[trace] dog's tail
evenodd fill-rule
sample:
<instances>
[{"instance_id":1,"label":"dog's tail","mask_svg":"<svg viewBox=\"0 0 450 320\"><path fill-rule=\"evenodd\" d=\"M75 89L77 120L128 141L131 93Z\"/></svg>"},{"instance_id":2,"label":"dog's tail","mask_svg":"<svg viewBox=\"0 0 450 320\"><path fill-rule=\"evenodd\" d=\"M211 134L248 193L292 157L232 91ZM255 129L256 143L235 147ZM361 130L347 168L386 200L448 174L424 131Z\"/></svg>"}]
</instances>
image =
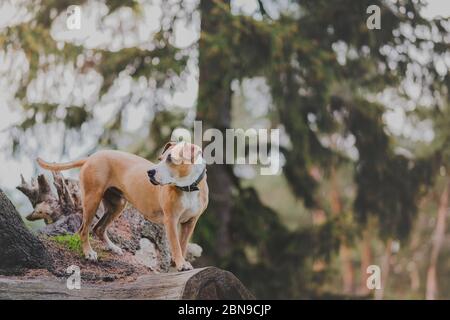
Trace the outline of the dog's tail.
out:
<instances>
[{"instance_id":1,"label":"dog's tail","mask_svg":"<svg viewBox=\"0 0 450 320\"><path fill-rule=\"evenodd\" d=\"M41 167L48 170L55 171L59 171L66 170L78 167L81 167L87 160L87 158L65 163L50 163L45 161L40 158L37 158L36 160L40 167Z\"/></svg>"}]
</instances>

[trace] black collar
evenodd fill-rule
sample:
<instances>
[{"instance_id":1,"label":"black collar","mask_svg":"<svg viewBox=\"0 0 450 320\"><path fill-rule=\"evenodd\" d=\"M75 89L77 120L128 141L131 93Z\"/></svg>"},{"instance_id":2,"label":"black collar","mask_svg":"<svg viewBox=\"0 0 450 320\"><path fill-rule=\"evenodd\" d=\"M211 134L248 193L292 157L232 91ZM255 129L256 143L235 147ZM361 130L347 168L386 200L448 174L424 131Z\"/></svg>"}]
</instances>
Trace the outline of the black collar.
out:
<instances>
[{"instance_id":1,"label":"black collar","mask_svg":"<svg viewBox=\"0 0 450 320\"><path fill-rule=\"evenodd\" d=\"M191 185L187 186L179 186L175 185L178 190L186 192L198 191L199 190L198 185L204 177L206 173L206 168L205 168L200 175Z\"/></svg>"}]
</instances>

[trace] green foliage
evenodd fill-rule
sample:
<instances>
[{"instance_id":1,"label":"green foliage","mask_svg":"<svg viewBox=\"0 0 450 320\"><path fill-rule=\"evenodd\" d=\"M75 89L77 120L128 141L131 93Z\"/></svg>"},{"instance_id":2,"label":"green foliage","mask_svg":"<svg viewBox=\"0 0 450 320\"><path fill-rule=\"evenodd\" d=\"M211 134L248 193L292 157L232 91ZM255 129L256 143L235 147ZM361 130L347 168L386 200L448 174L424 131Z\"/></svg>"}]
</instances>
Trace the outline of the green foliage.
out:
<instances>
[{"instance_id":1,"label":"green foliage","mask_svg":"<svg viewBox=\"0 0 450 320\"><path fill-rule=\"evenodd\" d=\"M169 74L173 74L180 75L184 70L187 60L187 56L182 55L180 59L174 59L175 56L182 53L182 51L166 43L167 39L164 39L160 34L155 37L164 43L161 47L153 50L144 50L137 48L127 48L114 52L103 50L97 51L101 53L102 61L97 67L97 71L101 73L104 78L103 84L101 90L102 94L106 93L117 77L119 73L125 70L130 70L130 74L133 78L137 79L142 76L147 77L151 77L157 80L159 88L167 79Z\"/></svg>"},{"instance_id":2,"label":"green foliage","mask_svg":"<svg viewBox=\"0 0 450 320\"><path fill-rule=\"evenodd\" d=\"M126 72L136 80L141 77L156 80L156 89L163 88L173 90L182 80L190 50L184 50L174 47L171 43L172 34L171 26L163 26L162 30L155 35L153 41L155 48L151 50L143 49L141 45L122 49L114 52L103 48L86 48L81 45L68 42L58 44L50 33L50 28L55 17L63 13L71 5L84 5L86 0L72 1L63 1L45 0L33 6L24 4L24 8L29 10L33 17L29 20L7 28L0 33L0 47L6 50L23 50L28 60L29 68L25 78L19 83L19 87L16 93L16 98L20 100L24 112L23 121L16 126L21 132L30 130L38 123L64 122L67 129L80 129L82 125L92 119L92 109L84 106L73 106L65 107L66 111L63 117L57 116L58 104L50 103L45 101L38 103L27 101L27 89L31 82L36 79L38 72L45 72L50 65L61 65L73 67L77 72L84 73L91 69L97 71L103 78L98 101L107 93L121 72ZM112 120L113 126L105 128L105 133L100 137L99 142L110 146L114 145L117 139L111 130L117 132L121 127L122 114L126 108L121 108ZM123 7L131 7L136 18L140 17L140 1L121 1L109 0L105 2L109 9L108 15ZM170 18L171 25L175 21L168 10L163 12L164 17ZM13 137L13 145L18 145L17 137Z\"/></svg>"},{"instance_id":3,"label":"green foliage","mask_svg":"<svg viewBox=\"0 0 450 320\"><path fill-rule=\"evenodd\" d=\"M139 11L139 1L133 0L107 0L106 3L110 11L111 12L112 12L119 8L124 7L124 6L129 7L136 11Z\"/></svg>"},{"instance_id":4,"label":"green foliage","mask_svg":"<svg viewBox=\"0 0 450 320\"><path fill-rule=\"evenodd\" d=\"M286 299L291 298L306 298L317 294L317 290L330 276L327 269L321 272L314 272L312 266L314 261L319 260L330 261L341 242L342 235L349 230L347 222L340 217L333 219L322 225L313 227L306 227L291 231L281 223L276 212L262 204L256 191L252 188L240 188L233 200L233 213L230 228L233 245L232 250L226 257L217 257L217 249L214 245L214 234L210 231L218 228L214 213L210 211L203 215L199 223L199 227L194 236L196 241L201 243L208 255L213 257L218 265L239 275L246 285L250 287L258 298Z\"/></svg>"},{"instance_id":5,"label":"green foliage","mask_svg":"<svg viewBox=\"0 0 450 320\"><path fill-rule=\"evenodd\" d=\"M82 247L81 240L79 234L64 234L66 235L61 235L49 237L51 239L50 240L54 241L59 244L62 245L68 249L81 255L82 255Z\"/></svg>"},{"instance_id":6,"label":"green foliage","mask_svg":"<svg viewBox=\"0 0 450 320\"><path fill-rule=\"evenodd\" d=\"M391 140L385 131L382 119L383 106L364 100L360 101L356 100L354 104L347 102L335 100L333 105L337 110L345 104L348 111L345 119L348 129L352 133L356 140L355 144L359 152L359 158L355 165L355 181L358 187L358 192L355 201L355 212L359 221L366 225L369 216L376 216L380 223L380 231L383 238L396 237L403 239L408 236L417 212L418 199L424 195L425 187L432 185L436 172L439 167L437 155L431 156L424 159L409 159L393 152Z\"/></svg>"},{"instance_id":7,"label":"green foliage","mask_svg":"<svg viewBox=\"0 0 450 320\"><path fill-rule=\"evenodd\" d=\"M348 223L347 219L331 219L317 231L313 228L297 232L288 232L280 223L275 213L262 208L257 194L234 186L232 193L236 193L230 230L233 240L233 252L222 258L222 265L235 271L262 297L286 294L291 297L307 296L320 282L320 275L311 272L311 261L321 251L328 258L337 250L340 239L351 243L357 227L364 230L369 216L377 218L381 237L405 239L410 232L416 215L418 202L426 187L431 185L439 165L439 155L435 153L423 158L410 158L397 154L383 119L387 106L374 102L372 97L387 89L395 89L401 97L401 84L411 67L420 67L423 71L415 80L425 83L445 97L447 89L439 85L442 79L432 64L420 65L402 46L420 47L433 40L417 36L413 43L400 29L406 25L432 30L437 27L443 36L447 31L440 29L441 20L429 21L420 18L421 2L401 1L391 5L383 1L337 1L330 5L329 1L292 1L298 4L298 13L286 14L275 20L269 18L259 21L231 13L228 3L219 1L203 2L200 9L208 14L203 16L200 50L201 73L206 74L199 91L198 119L206 120L211 126L221 128L226 125L230 106L227 102L230 80L259 75L268 79L276 112L272 117L273 125L282 124L290 138L291 146L282 149L286 162L283 172L294 194L303 199L306 206L312 208L327 208L317 191L320 183L311 175L311 168L318 167L326 173L330 168L349 162L353 163L356 194L353 208L355 219L351 219L352 209L345 216L360 224ZM324 145L323 140L337 134L344 137L353 136L358 154L356 159L348 158L331 145ZM383 25L381 30L367 30L365 9L374 4L381 6ZM212 206L203 227L218 229L216 216ZM211 243L210 250L215 250L210 233L200 234L202 244ZM442 56L444 43L437 41L440 48L434 53ZM394 50L399 58L392 60L389 50ZM337 43L344 45L340 53L334 49ZM343 55L346 60L338 59L338 54Z\"/></svg>"}]
</instances>

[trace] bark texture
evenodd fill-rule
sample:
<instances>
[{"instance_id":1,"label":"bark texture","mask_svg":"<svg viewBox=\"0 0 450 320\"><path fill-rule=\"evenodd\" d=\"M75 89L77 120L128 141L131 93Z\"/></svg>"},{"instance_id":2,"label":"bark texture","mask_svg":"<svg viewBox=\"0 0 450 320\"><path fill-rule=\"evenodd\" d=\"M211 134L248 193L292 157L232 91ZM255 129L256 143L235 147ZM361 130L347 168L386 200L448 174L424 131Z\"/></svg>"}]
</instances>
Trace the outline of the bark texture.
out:
<instances>
[{"instance_id":1,"label":"bark texture","mask_svg":"<svg viewBox=\"0 0 450 320\"><path fill-rule=\"evenodd\" d=\"M0 277L0 299L81 299L197 299L242 299L246 300L255 298L232 273L212 267L208 267L184 272L149 275L143 276L131 283L115 283L99 285L81 283L80 289L68 290L65 279L46 279L46 281L26 280L20 280Z\"/></svg>"},{"instance_id":2,"label":"bark texture","mask_svg":"<svg viewBox=\"0 0 450 320\"><path fill-rule=\"evenodd\" d=\"M1 189L0 192L0 273L16 273L28 268L48 268L51 264L50 259L42 242L27 229L19 214L14 206Z\"/></svg>"},{"instance_id":3,"label":"bark texture","mask_svg":"<svg viewBox=\"0 0 450 320\"><path fill-rule=\"evenodd\" d=\"M223 50L211 50L212 44L207 35L213 36L218 34L220 27L212 12L216 4L209 0L202 0L199 5L202 13L201 24L202 33L199 43L200 58L199 67L200 71L199 80L199 99L197 114L197 119L203 122L204 130L212 127L221 130L225 137L225 129L231 127L231 115L232 99L231 82L233 78L229 71L233 69L229 58ZM230 225L233 206L232 190L233 186L233 173L230 165L222 164L212 164L208 169L208 182L210 194L210 199L207 211L214 216L217 223L217 231L215 239L215 245L219 257L225 257L231 249Z\"/></svg>"},{"instance_id":4,"label":"bark texture","mask_svg":"<svg viewBox=\"0 0 450 320\"><path fill-rule=\"evenodd\" d=\"M449 209L449 197L450 181L445 184L444 189L442 193L440 198L435 230L433 236L433 242L431 252L430 263L427 271L426 294L426 300L433 300L437 299L438 295L437 265L440 252L444 239L445 235L446 223L447 218Z\"/></svg>"}]
</instances>

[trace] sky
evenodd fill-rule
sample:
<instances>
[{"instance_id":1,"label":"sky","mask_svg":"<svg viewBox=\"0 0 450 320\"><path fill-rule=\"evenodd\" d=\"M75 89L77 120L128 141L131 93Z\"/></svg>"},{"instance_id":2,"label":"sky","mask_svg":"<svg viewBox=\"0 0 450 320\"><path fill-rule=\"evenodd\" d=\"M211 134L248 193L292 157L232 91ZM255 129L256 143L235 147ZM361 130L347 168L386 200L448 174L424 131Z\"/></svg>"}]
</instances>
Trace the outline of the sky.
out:
<instances>
[{"instance_id":1,"label":"sky","mask_svg":"<svg viewBox=\"0 0 450 320\"><path fill-rule=\"evenodd\" d=\"M450 17L450 1L448 0L428 0L428 5L424 9L422 13L421 13L423 17L430 19L437 17L441 17L446 18Z\"/></svg>"},{"instance_id":2,"label":"sky","mask_svg":"<svg viewBox=\"0 0 450 320\"><path fill-rule=\"evenodd\" d=\"M11 190L18 185L21 172L28 179L34 175L34 167L31 163L30 154L15 158L3 152L1 148L8 142L5 130L19 120L19 114L13 111L20 108L14 98L15 88L13 84L15 77L21 77L27 70L27 63L25 57L12 57L4 51L0 51L0 188ZM105 5L98 3L90 3L96 10L86 10L91 14L83 17L81 30L75 31L70 31L63 27L64 22L62 16L57 18L51 31L55 39L65 41L69 40L83 42L87 47L107 46L112 50L117 50L122 44L131 45L144 39L149 39L158 27L160 13L159 0L145 6L143 19L138 26L137 37L128 37L122 40L117 37L111 42L113 35L110 29L106 28L102 30L97 29L95 22L106 9ZM69 70L55 68L52 72L56 75L63 75L66 81L59 91L51 90L52 84L45 81L43 76L35 81L36 90L30 90L28 99L39 101L42 94L62 104L78 103L90 105L97 103L96 99L101 79L94 72L83 75L75 75ZM123 77L112 95L103 102L103 111L97 114L99 125L97 129L101 131L101 125L108 121L108 111L118 107L116 102L125 97L132 91L139 91L149 99L155 99L147 83L131 84L130 78ZM185 88L181 89L173 95L166 95L164 98L168 105L177 105L183 108L191 108L195 103L198 90L198 68L190 61L190 75ZM198 40L199 32L199 26L194 24L189 25L181 24L176 27L175 45L179 47L185 47ZM437 16L450 17L450 0L428 0L428 6L423 10L422 15L427 18L432 18ZM17 11L5 1L0 7L0 29L26 18L26 13ZM139 129L140 125L147 115L146 105L136 105L128 116L127 126L130 131ZM127 10L122 10L104 21L106 25L116 23L117 19L121 21L123 28L133 28L132 13ZM233 0L232 5L234 12L242 12L250 15L257 7L257 0ZM41 137L46 143L45 149L48 154L60 154L59 146L60 142L58 134ZM394 129L403 126L404 116L397 111L387 115L387 120ZM86 152L86 148L80 147L71 151L68 157L76 157L81 156ZM61 96L67 97L68 101L59 101ZM195 0L187 0L195 6ZM8 74L8 70L16 71ZM95 138L90 142L95 144ZM57 127L54 132L59 132ZM85 145L90 145L88 140Z\"/></svg>"}]
</instances>

